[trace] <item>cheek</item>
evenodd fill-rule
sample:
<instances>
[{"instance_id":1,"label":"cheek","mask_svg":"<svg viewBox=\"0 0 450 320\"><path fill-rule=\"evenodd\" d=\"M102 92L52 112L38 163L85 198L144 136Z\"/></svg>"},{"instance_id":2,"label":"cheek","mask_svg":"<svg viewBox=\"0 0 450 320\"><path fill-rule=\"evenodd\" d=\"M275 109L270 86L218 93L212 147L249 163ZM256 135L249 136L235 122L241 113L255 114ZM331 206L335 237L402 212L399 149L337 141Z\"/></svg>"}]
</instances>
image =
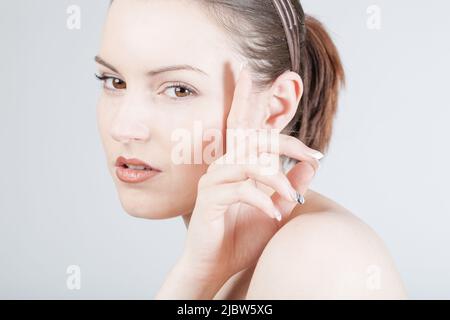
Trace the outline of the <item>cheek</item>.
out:
<instances>
[{"instance_id":1,"label":"cheek","mask_svg":"<svg viewBox=\"0 0 450 320\"><path fill-rule=\"evenodd\" d=\"M207 166L214 160L222 155L225 128L224 127L223 114L221 110L213 112L209 110L202 109L205 111L200 114L196 113L191 113L189 120L178 127L172 128L175 130L182 127L182 132L186 132L183 136L183 146L186 146L184 153L189 154L190 164L197 165L204 165L206 170ZM173 148L176 144L179 146L176 142L173 142Z\"/></svg>"},{"instance_id":2,"label":"cheek","mask_svg":"<svg viewBox=\"0 0 450 320\"><path fill-rule=\"evenodd\" d=\"M108 129L108 123L109 123L108 119L108 115L105 104L102 98L100 98L97 104L96 112L97 124L97 128L103 143L104 145L106 142L106 137Z\"/></svg>"},{"instance_id":3,"label":"cheek","mask_svg":"<svg viewBox=\"0 0 450 320\"><path fill-rule=\"evenodd\" d=\"M222 155L223 135L223 115L221 110L213 109L214 106L200 106L193 108L186 108L186 110L180 110L172 115L170 122L166 122L166 126L159 126L159 138L164 139L165 151L168 155L170 166L169 184L172 191L176 192L182 198L187 198L192 201L192 195L196 193L198 181L205 172L212 161ZM175 131L177 133L172 136Z\"/></svg>"}]
</instances>

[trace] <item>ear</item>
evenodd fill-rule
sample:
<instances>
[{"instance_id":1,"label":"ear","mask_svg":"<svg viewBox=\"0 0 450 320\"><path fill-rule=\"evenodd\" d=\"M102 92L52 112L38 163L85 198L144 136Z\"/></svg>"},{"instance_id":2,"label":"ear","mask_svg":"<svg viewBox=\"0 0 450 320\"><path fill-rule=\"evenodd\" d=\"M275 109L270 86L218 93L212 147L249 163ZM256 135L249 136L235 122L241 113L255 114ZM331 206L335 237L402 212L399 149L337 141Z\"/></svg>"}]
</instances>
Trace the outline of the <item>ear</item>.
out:
<instances>
[{"instance_id":1,"label":"ear","mask_svg":"<svg viewBox=\"0 0 450 320\"><path fill-rule=\"evenodd\" d=\"M303 93L303 82L299 74L291 71L288 71L279 76L268 91L265 120L264 124L266 128L281 130L286 127L293 118L296 113L299 103Z\"/></svg>"}]
</instances>

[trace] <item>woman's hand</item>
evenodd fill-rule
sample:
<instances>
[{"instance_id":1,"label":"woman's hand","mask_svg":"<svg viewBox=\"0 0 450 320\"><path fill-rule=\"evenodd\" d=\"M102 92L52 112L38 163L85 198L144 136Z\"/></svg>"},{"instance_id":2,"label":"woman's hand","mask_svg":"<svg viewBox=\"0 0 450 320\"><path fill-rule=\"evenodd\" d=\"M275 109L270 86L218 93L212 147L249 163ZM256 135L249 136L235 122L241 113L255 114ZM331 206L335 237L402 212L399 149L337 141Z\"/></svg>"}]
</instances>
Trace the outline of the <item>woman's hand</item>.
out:
<instances>
[{"instance_id":1,"label":"woman's hand","mask_svg":"<svg viewBox=\"0 0 450 320\"><path fill-rule=\"evenodd\" d=\"M211 288L200 288L196 291L190 288L188 292L198 292L196 298L211 299L224 282L234 274L253 265L257 260L267 243L283 223L277 219L286 218L298 203L304 201L302 196L306 191L319 166L321 153L306 146L299 140L293 137L277 133L279 149L275 150L259 139L253 147L245 148L242 153L231 147L230 140L226 139L226 153L212 163L199 181L197 199L190 219L185 246L182 256L175 269L177 281L173 281L174 286L187 277L193 277L189 285L208 286ZM227 119L227 130L255 128L254 105L250 104L251 78L245 67L241 72L236 87L232 106ZM301 161L285 175L281 170L279 158L280 153ZM271 196L256 187L255 182L262 183L276 192ZM257 161L250 162L249 158L251 154L256 155ZM269 165L262 165L262 159L269 160ZM247 134L252 131L246 130Z\"/></svg>"}]
</instances>

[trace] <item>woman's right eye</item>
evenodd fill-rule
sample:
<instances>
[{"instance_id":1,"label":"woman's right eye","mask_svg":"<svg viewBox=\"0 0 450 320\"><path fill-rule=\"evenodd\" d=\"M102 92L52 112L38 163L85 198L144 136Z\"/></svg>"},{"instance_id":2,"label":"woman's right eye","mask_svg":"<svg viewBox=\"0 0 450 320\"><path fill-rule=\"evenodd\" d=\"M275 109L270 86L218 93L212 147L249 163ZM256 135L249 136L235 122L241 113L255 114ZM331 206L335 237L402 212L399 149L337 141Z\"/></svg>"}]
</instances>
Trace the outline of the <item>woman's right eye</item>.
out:
<instances>
[{"instance_id":1,"label":"woman's right eye","mask_svg":"<svg viewBox=\"0 0 450 320\"><path fill-rule=\"evenodd\" d=\"M118 78L110 76L105 76L107 75L101 74L102 75L95 74L96 78L104 83L104 88L111 91L122 90L126 89L126 82L125 82Z\"/></svg>"}]
</instances>

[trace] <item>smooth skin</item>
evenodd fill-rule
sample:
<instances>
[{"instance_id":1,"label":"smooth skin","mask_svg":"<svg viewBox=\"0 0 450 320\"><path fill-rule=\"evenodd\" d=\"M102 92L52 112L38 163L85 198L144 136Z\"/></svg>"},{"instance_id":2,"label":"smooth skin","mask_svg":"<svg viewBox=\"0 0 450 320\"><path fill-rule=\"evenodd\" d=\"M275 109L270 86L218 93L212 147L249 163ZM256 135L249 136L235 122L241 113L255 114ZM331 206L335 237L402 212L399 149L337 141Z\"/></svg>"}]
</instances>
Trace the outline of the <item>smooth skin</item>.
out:
<instances>
[{"instance_id":1,"label":"smooth skin","mask_svg":"<svg viewBox=\"0 0 450 320\"><path fill-rule=\"evenodd\" d=\"M131 216L149 219L164 219L181 216L188 227L184 251L156 294L155 299L267 299L352 298L405 298L405 291L391 258L381 241L371 229L347 210L308 188L318 169L318 162L313 155L314 151L297 139L280 134L280 154L266 153L273 163L282 153L301 161L285 175L262 176L254 166L220 164L219 159L230 155L225 138L222 142L225 152L217 157L213 163L175 165L170 156L173 148L172 133L181 128L191 133L193 121L201 121L203 129L218 128L226 138L226 129L245 128L281 131L293 117L303 93L303 85L300 75L286 70L266 91L256 93L252 89L252 74L250 68L239 69L245 59L238 55L227 34L210 19L195 1L179 0L115 0L108 12L97 61L100 74L107 77L97 107L98 126L109 169L123 207ZM140 184L132 185L121 182L115 175L114 162L119 155L142 159L162 171L157 176ZM292 188L304 195L306 203L300 206L291 198ZM201 72L189 68L154 72L173 65L192 65ZM175 89L179 84L186 85L195 90ZM283 215L281 222L275 218L275 208Z\"/></svg>"}]
</instances>

